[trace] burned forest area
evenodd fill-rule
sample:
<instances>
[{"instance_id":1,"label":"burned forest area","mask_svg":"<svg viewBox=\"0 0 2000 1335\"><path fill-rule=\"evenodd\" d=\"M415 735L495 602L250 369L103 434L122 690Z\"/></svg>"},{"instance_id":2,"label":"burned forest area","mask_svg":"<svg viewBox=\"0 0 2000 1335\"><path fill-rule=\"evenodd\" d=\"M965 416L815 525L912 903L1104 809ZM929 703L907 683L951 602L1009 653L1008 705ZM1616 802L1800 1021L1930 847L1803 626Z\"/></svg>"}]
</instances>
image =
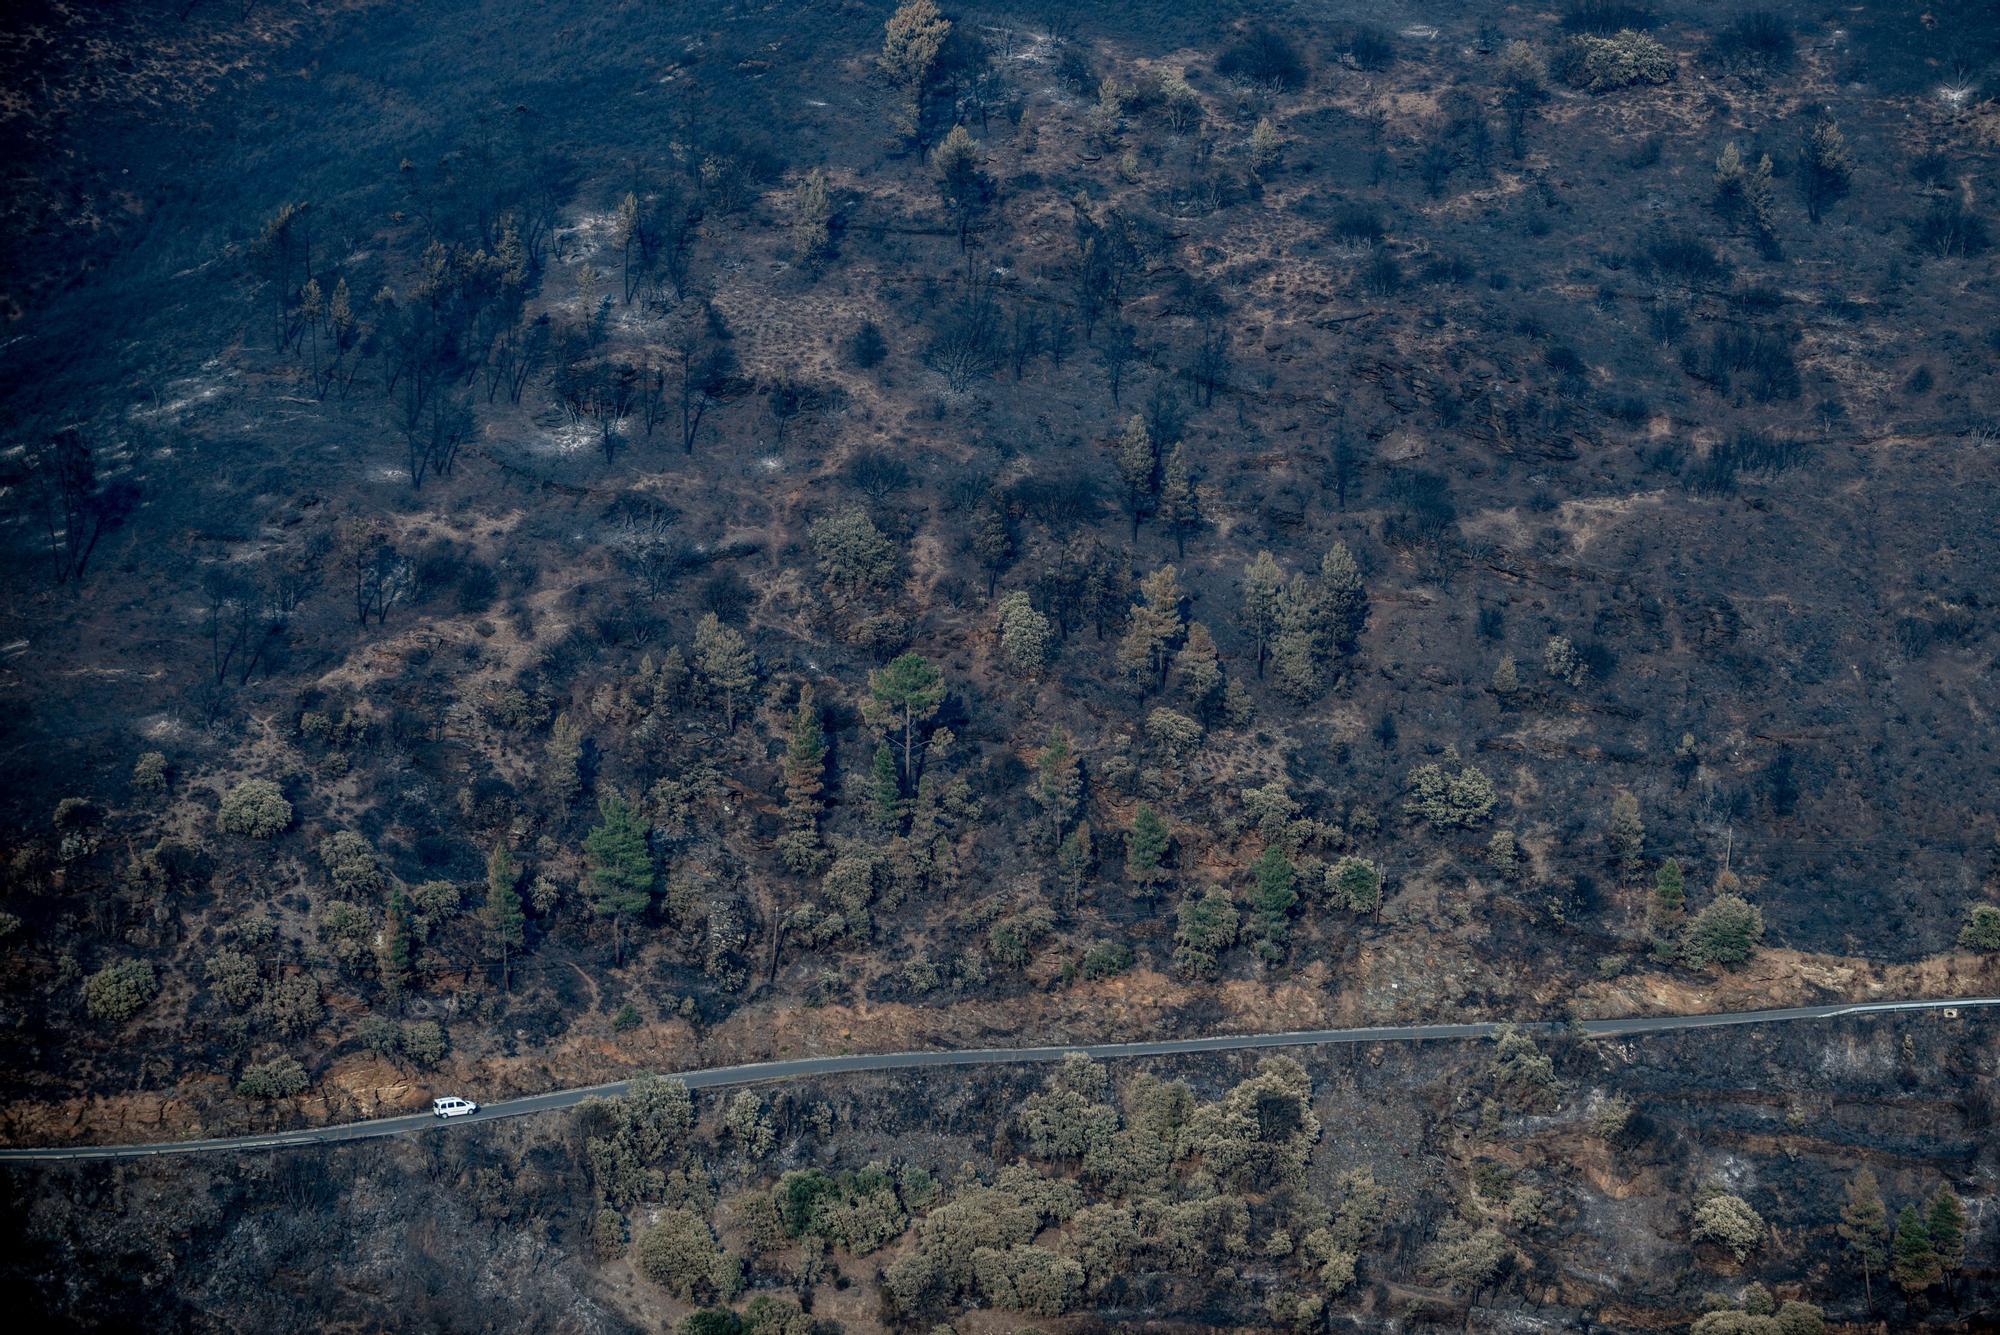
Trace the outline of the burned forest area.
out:
<instances>
[{"instance_id":1,"label":"burned forest area","mask_svg":"<svg viewBox=\"0 0 2000 1335\"><path fill-rule=\"evenodd\" d=\"M2000 1328L2000 1006L2000 858L2000 9L1985 0L1574 0L970 2L955 0L19 0L0 34L0 1152L285 1135L282 1147L0 1164L0 1290L29 1330L590 1332L1647 1331L1761 1335ZM680 1075L743 1062L1468 1023L1478 1035L888 1069L693 1088ZM570 1106L323 1144L314 1129L615 1084ZM1931 1008L1610 1035L1577 1021L1922 1000Z\"/></svg>"}]
</instances>

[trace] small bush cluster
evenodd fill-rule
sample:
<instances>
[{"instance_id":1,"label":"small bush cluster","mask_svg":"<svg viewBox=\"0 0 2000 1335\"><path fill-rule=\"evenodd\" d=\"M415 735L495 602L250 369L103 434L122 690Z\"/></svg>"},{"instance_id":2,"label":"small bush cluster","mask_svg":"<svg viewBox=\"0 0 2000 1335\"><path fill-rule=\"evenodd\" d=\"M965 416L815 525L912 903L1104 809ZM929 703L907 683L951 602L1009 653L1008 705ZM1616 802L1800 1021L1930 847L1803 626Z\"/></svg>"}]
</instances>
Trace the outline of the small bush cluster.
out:
<instances>
[{"instance_id":1,"label":"small bush cluster","mask_svg":"<svg viewBox=\"0 0 2000 1335\"><path fill-rule=\"evenodd\" d=\"M1579 34L1562 43L1548 69L1552 77L1570 87L1595 94L1642 84L1657 85L1668 82L1677 70L1673 56L1658 40L1626 28L1608 37Z\"/></svg>"},{"instance_id":2,"label":"small bush cluster","mask_svg":"<svg viewBox=\"0 0 2000 1335\"><path fill-rule=\"evenodd\" d=\"M93 974L86 980L84 990L86 1010L93 1019L116 1023L129 1019L151 1001L158 991L158 983L151 965L139 960L124 960L109 965Z\"/></svg>"},{"instance_id":3,"label":"small bush cluster","mask_svg":"<svg viewBox=\"0 0 2000 1335\"><path fill-rule=\"evenodd\" d=\"M309 1082L305 1070L295 1058L281 1057L271 1061L246 1067L237 1085L237 1092L244 1097L268 1101L295 1096L305 1090Z\"/></svg>"},{"instance_id":4,"label":"small bush cluster","mask_svg":"<svg viewBox=\"0 0 2000 1335\"><path fill-rule=\"evenodd\" d=\"M273 781L253 778L236 785L222 798L217 819L218 828L225 832L256 839L270 839L284 831L293 820L293 808Z\"/></svg>"}]
</instances>

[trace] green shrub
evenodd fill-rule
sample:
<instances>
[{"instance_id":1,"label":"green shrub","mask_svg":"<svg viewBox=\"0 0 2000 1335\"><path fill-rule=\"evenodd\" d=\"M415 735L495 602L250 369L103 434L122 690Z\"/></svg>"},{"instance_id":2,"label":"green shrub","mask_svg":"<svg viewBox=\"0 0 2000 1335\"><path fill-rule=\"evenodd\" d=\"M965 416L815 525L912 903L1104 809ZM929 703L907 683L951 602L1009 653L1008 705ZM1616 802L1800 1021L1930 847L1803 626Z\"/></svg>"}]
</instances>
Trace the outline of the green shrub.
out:
<instances>
[{"instance_id":1,"label":"green shrub","mask_svg":"<svg viewBox=\"0 0 2000 1335\"><path fill-rule=\"evenodd\" d=\"M448 1050L446 1033L436 1021L418 1021L404 1028L400 1037L400 1046L403 1052L413 1062L422 1068L432 1068L442 1061Z\"/></svg>"},{"instance_id":2,"label":"green shrub","mask_svg":"<svg viewBox=\"0 0 2000 1335\"><path fill-rule=\"evenodd\" d=\"M216 823L222 831L257 839L271 839L289 826L293 818L293 808L273 781L253 778L235 786L222 798Z\"/></svg>"},{"instance_id":3,"label":"green shrub","mask_svg":"<svg viewBox=\"0 0 2000 1335\"><path fill-rule=\"evenodd\" d=\"M1766 1233L1764 1222L1755 1210L1738 1196L1716 1192L1699 1201L1693 1213L1690 1233L1692 1241L1713 1243L1729 1251L1740 1263L1762 1244Z\"/></svg>"},{"instance_id":4,"label":"green shrub","mask_svg":"<svg viewBox=\"0 0 2000 1335\"><path fill-rule=\"evenodd\" d=\"M659 1221L639 1237L636 1262L641 1272L681 1301L688 1302L713 1296L732 1298L741 1285L740 1263L718 1246L708 1224L701 1216L683 1207L663 1211Z\"/></svg>"},{"instance_id":5,"label":"green shrub","mask_svg":"<svg viewBox=\"0 0 2000 1335\"><path fill-rule=\"evenodd\" d=\"M1958 936L1958 943L1967 948L1987 953L2000 952L2000 909L1990 905L1975 905L1969 911L1968 918Z\"/></svg>"},{"instance_id":6,"label":"green shrub","mask_svg":"<svg viewBox=\"0 0 2000 1335\"><path fill-rule=\"evenodd\" d=\"M1495 790L1485 774L1468 764L1453 772L1436 763L1427 763L1412 770L1407 780L1410 795L1404 804L1407 812L1421 817L1435 830L1475 825L1489 814L1496 800ZM1449 762L1457 763L1453 755Z\"/></svg>"},{"instance_id":7,"label":"green shrub","mask_svg":"<svg viewBox=\"0 0 2000 1335\"><path fill-rule=\"evenodd\" d=\"M210 954L203 965L205 975L213 991L231 1008L241 1011L257 998L260 979L258 966L251 957L236 949L222 946Z\"/></svg>"},{"instance_id":8,"label":"green shrub","mask_svg":"<svg viewBox=\"0 0 2000 1335\"><path fill-rule=\"evenodd\" d=\"M309 974L295 974L274 981L265 988L260 1011L263 1019L281 1035L292 1038L300 1037L318 1026L324 1015L318 981Z\"/></svg>"},{"instance_id":9,"label":"green shrub","mask_svg":"<svg viewBox=\"0 0 2000 1335\"><path fill-rule=\"evenodd\" d=\"M358 1029L358 1037L365 1048L382 1056L393 1057L400 1051L401 1039L399 1027L392 1021L382 1016L372 1014L363 1018Z\"/></svg>"},{"instance_id":10,"label":"green shrub","mask_svg":"<svg viewBox=\"0 0 2000 1335\"><path fill-rule=\"evenodd\" d=\"M1676 67L1674 58L1660 42L1649 36L1626 29L1608 37L1579 34L1562 43L1549 67L1551 75L1570 87L1597 94L1639 84L1661 85L1673 77Z\"/></svg>"},{"instance_id":11,"label":"green shrub","mask_svg":"<svg viewBox=\"0 0 2000 1335\"><path fill-rule=\"evenodd\" d=\"M1683 960L1692 967L1701 968L1713 965L1732 969L1748 960L1763 936L1764 926L1760 911L1737 894L1721 894L1690 922L1684 932L1681 950Z\"/></svg>"},{"instance_id":12,"label":"green shrub","mask_svg":"<svg viewBox=\"0 0 2000 1335\"><path fill-rule=\"evenodd\" d=\"M675 1335L741 1335L745 1328L742 1319L728 1309L717 1308L697 1311L683 1317L675 1327Z\"/></svg>"},{"instance_id":13,"label":"green shrub","mask_svg":"<svg viewBox=\"0 0 2000 1335\"><path fill-rule=\"evenodd\" d=\"M166 759L160 751L149 751L139 756L132 773L132 783L135 790L148 793L163 792L167 786L168 768Z\"/></svg>"},{"instance_id":14,"label":"green shrub","mask_svg":"<svg viewBox=\"0 0 2000 1335\"><path fill-rule=\"evenodd\" d=\"M140 960L124 960L109 965L93 974L86 980L84 989L86 1010L93 1019L116 1023L129 1019L153 999L159 987L152 966Z\"/></svg>"},{"instance_id":15,"label":"green shrub","mask_svg":"<svg viewBox=\"0 0 2000 1335\"><path fill-rule=\"evenodd\" d=\"M591 1246L599 1260L607 1262L617 1259L625 1253L629 1238L624 1216L615 1210L605 1208L599 1210L594 1218L591 1233Z\"/></svg>"},{"instance_id":16,"label":"green shrub","mask_svg":"<svg viewBox=\"0 0 2000 1335\"><path fill-rule=\"evenodd\" d=\"M271 1061L246 1067L237 1085L238 1094L247 1098L270 1100L291 1097L303 1092L309 1083L304 1069L295 1058L281 1057Z\"/></svg>"},{"instance_id":17,"label":"green shrub","mask_svg":"<svg viewBox=\"0 0 2000 1335\"><path fill-rule=\"evenodd\" d=\"M1128 970L1134 962L1134 954L1130 947L1120 942L1106 941L1092 946L1083 957L1081 968L1084 978L1099 979L1115 976Z\"/></svg>"}]
</instances>

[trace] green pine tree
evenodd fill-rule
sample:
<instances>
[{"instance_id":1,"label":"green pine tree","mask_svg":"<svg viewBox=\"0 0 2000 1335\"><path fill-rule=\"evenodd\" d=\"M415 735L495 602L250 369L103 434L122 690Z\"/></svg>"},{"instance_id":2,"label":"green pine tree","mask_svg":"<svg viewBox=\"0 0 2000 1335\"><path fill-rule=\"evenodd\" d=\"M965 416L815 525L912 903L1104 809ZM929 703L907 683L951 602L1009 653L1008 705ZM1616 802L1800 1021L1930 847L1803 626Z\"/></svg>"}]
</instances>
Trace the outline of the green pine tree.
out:
<instances>
[{"instance_id":1,"label":"green pine tree","mask_svg":"<svg viewBox=\"0 0 2000 1335\"><path fill-rule=\"evenodd\" d=\"M883 668L869 674L870 695L863 707L873 725L886 731L899 727L902 734L903 781L913 789L916 778L914 771L914 744L917 726L935 716L944 700L945 690L939 670L919 653L904 653Z\"/></svg>"},{"instance_id":2,"label":"green pine tree","mask_svg":"<svg viewBox=\"0 0 2000 1335\"><path fill-rule=\"evenodd\" d=\"M1358 914L1373 914L1380 905L1382 882L1380 872L1372 861L1356 857L1343 857L1326 875L1335 903Z\"/></svg>"},{"instance_id":3,"label":"green pine tree","mask_svg":"<svg viewBox=\"0 0 2000 1335\"><path fill-rule=\"evenodd\" d=\"M710 612L698 624L694 644L694 666L705 690L722 704L726 731L733 732L740 704L749 697L756 684L756 668L754 655L740 634L722 624L715 613Z\"/></svg>"},{"instance_id":4,"label":"green pine tree","mask_svg":"<svg viewBox=\"0 0 2000 1335\"><path fill-rule=\"evenodd\" d=\"M879 744L873 756L868 791L871 813L878 826L886 833L894 833L900 826L903 813L903 797L897 774L894 756L886 741Z\"/></svg>"},{"instance_id":5,"label":"green pine tree","mask_svg":"<svg viewBox=\"0 0 2000 1335\"><path fill-rule=\"evenodd\" d=\"M1899 1213L1891 1249L1891 1273L1908 1298L1914 1300L1942 1278L1942 1270L1925 1217L1916 1205L1908 1205Z\"/></svg>"},{"instance_id":6,"label":"green pine tree","mask_svg":"<svg viewBox=\"0 0 2000 1335\"><path fill-rule=\"evenodd\" d=\"M1094 842L1089 821L1081 821L1063 840L1056 855L1057 875L1065 910L1072 910L1081 901L1094 859Z\"/></svg>"},{"instance_id":7,"label":"green pine tree","mask_svg":"<svg viewBox=\"0 0 2000 1335\"><path fill-rule=\"evenodd\" d=\"M1668 933L1678 927L1685 913L1685 881L1683 869L1677 859L1669 858L1656 871L1649 909L1649 916L1654 933L1660 935Z\"/></svg>"},{"instance_id":8,"label":"green pine tree","mask_svg":"<svg viewBox=\"0 0 2000 1335\"><path fill-rule=\"evenodd\" d=\"M1268 961L1274 962L1282 958L1289 927L1289 914L1297 902L1296 869L1282 847L1274 844L1267 847L1253 866L1254 886L1251 903L1253 913L1252 930L1258 939L1258 953Z\"/></svg>"},{"instance_id":9,"label":"green pine tree","mask_svg":"<svg viewBox=\"0 0 2000 1335\"><path fill-rule=\"evenodd\" d=\"M1037 782L1032 794L1049 815L1050 823L1046 837L1049 849L1059 847L1066 831L1079 806L1082 789L1081 768L1065 729L1058 725L1053 728L1037 764Z\"/></svg>"},{"instance_id":10,"label":"green pine tree","mask_svg":"<svg viewBox=\"0 0 2000 1335\"><path fill-rule=\"evenodd\" d=\"M612 920L615 964L622 966L622 948L627 922L645 913L650 906L657 876L645 826L632 806L621 796L613 792L600 799L600 823L589 832L584 841L593 911Z\"/></svg>"},{"instance_id":11,"label":"green pine tree","mask_svg":"<svg viewBox=\"0 0 2000 1335\"><path fill-rule=\"evenodd\" d=\"M1166 824L1152 806L1141 802L1136 810L1131 830L1127 835L1126 876L1146 898L1157 894L1170 877L1164 863L1170 846L1170 835Z\"/></svg>"},{"instance_id":12,"label":"green pine tree","mask_svg":"<svg viewBox=\"0 0 2000 1335\"><path fill-rule=\"evenodd\" d=\"M1932 1245L1949 1292L1954 1289L1956 1277L1965 1260L1967 1215L1958 1197L1947 1187L1941 1187L1929 1203L1927 1225Z\"/></svg>"},{"instance_id":13,"label":"green pine tree","mask_svg":"<svg viewBox=\"0 0 2000 1335\"><path fill-rule=\"evenodd\" d=\"M1167 457L1159 501L1159 509L1175 538L1178 557L1184 557L1186 538L1199 529L1201 522L1199 499L1191 478L1183 446L1177 443Z\"/></svg>"},{"instance_id":14,"label":"green pine tree","mask_svg":"<svg viewBox=\"0 0 2000 1335\"><path fill-rule=\"evenodd\" d=\"M1158 467L1157 446L1147 428L1144 418L1136 414L1130 418L1120 439L1116 453L1117 468L1126 493L1126 503L1132 527L1132 537L1136 541L1141 520L1149 511L1152 504Z\"/></svg>"},{"instance_id":15,"label":"green pine tree","mask_svg":"<svg viewBox=\"0 0 2000 1335\"><path fill-rule=\"evenodd\" d=\"M388 899L378 953L378 968L383 985L393 998L400 998L409 985L412 960L408 900L403 888L399 882L393 888Z\"/></svg>"},{"instance_id":16,"label":"green pine tree","mask_svg":"<svg viewBox=\"0 0 2000 1335\"><path fill-rule=\"evenodd\" d=\"M794 873L812 874L824 869L825 856L818 824L821 816L827 746L821 712L810 687L802 688L785 754L781 764L781 778L785 799L784 817L787 831L779 839L780 857Z\"/></svg>"},{"instance_id":17,"label":"green pine tree","mask_svg":"<svg viewBox=\"0 0 2000 1335\"><path fill-rule=\"evenodd\" d=\"M519 867L503 843L496 843L488 859L486 896L481 910L481 918L488 942L488 949L500 962L503 992L510 990L510 960L512 952L523 945L525 937L525 912L518 889Z\"/></svg>"}]
</instances>

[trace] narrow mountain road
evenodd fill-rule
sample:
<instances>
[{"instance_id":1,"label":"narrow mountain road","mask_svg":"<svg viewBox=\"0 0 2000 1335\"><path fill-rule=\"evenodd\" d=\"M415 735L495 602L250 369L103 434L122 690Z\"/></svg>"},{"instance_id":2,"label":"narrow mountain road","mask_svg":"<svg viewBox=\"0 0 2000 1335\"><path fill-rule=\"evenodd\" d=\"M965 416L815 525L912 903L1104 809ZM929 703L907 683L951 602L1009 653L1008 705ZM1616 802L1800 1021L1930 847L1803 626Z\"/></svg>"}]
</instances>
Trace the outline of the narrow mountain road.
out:
<instances>
[{"instance_id":1,"label":"narrow mountain road","mask_svg":"<svg viewBox=\"0 0 2000 1335\"><path fill-rule=\"evenodd\" d=\"M1105 1060L1324 1045L1459 1040L1491 1037L1506 1022L1480 1021L1153 1040L1121 1043L824 1056L665 1073L694 1089L776 1082L855 1072L894 1071L938 1067L1056 1062L1074 1051ZM592 1097L613 1097L627 1092L628 1080L525 1097L483 1106L475 1114L445 1121L425 1113L274 1133L154 1144L0 1149L0 1163L111 1160L206 1152L260 1150L330 1144L465 1127L572 1107ZM1752 1011L1582 1021L1574 1026L1551 1022L1524 1022L1517 1026L1533 1033L1575 1029L1590 1037L1613 1038L1677 1031L1921 1011L1935 1011L2000 1006L2000 997L1833 1004Z\"/></svg>"}]
</instances>

